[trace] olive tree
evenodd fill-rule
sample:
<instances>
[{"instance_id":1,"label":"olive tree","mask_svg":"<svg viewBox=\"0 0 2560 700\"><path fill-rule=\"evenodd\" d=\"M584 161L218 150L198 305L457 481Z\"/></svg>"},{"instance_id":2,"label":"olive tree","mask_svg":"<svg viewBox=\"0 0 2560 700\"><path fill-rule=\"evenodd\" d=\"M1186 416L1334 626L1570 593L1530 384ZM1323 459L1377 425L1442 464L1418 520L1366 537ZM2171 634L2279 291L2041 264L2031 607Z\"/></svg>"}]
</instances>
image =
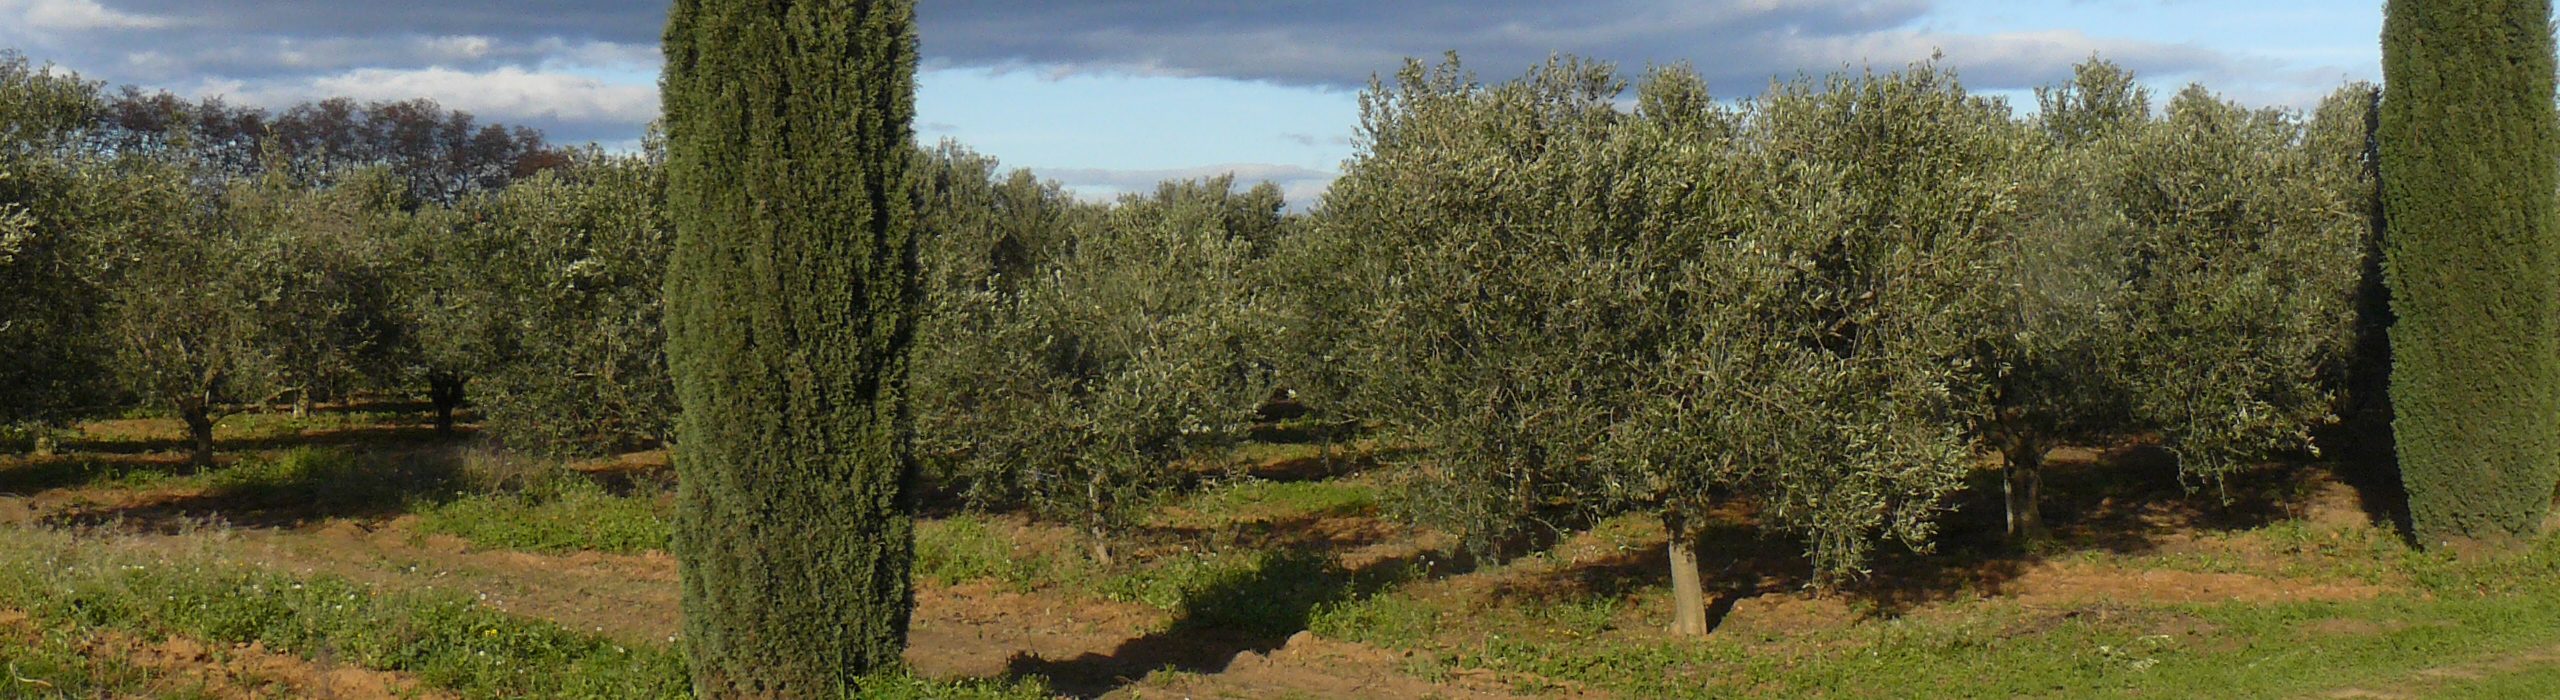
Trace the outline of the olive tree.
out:
<instances>
[{"instance_id":1,"label":"olive tree","mask_svg":"<svg viewBox=\"0 0 2560 700\"><path fill-rule=\"evenodd\" d=\"M395 382L407 386L425 385L438 433L451 434L472 379L506 364L519 343L510 325L516 288L513 242L502 235L497 224L474 213L488 209L486 196L469 200L461 207L428 206L415 211L393 240L405 263L392 276L400 328L398 354L402 359Z\"/></svg>"},{"instance_id":2,"label":"olive tree","mask_svg":"<svg viewBox=\"0 0 2560 700\"><path fill-rule=\"evenodd\" d=\"M223 197L221 221L234 246L227 270L251 291L250 321L255 331L251 341L271 375L266 381L273 392L294 394L296 414L305 412L315 398L342 399L391 375L396 367L395 348L399 332L391 273L397 231L406 225L404 187L389 170L373 169L348 175L336 184L317 188L275 172L235 186Z\"/></svg>"},{"instance_id":3,"label":"olive tree","mask_svg":"<svg viewBox=\"0 0 2560 700\"><path fill-rule=\"evenodd\" d=\"M1980 393L1971 364L1984 330L1978 321L1997 300L1989 288L1992 243L2018 217L2017 187L2010 174L2027 152L2004 103L1966 93L1952 73L1922 63L1891 74L1846 74L1782 84L1750 105L1721 168L1680 168L1697 183L1664 207L1692 263L1657 292L1694 299L1694 309L1662 327L1670 340L1641 382L1637 409L1612 435L1613 486L1644 485L1636 502L1659 503L1676 543L1691 537L1691 517L1726 499L1751 504L1761 527L1801 538L1818 581L1861 575L1877 541L1928 549L1944 502L1974 465L1970 430L1979 417ZM1697 618L1691 600L1683 600L1682 621ZM1711 182L1729 191L1704 195Z\"/></svg>"},{"instance_id":4,"label":"olive tree","mask_svg":"<svg viewBox=\"0 0 2560 700\"><path fill-rule=\"evenodd\" d=\"M67 73L31 67L23 57L0 50L0 356L9 359L0 363L0 427L20 422L61 420L82 407L100 402L106 370L98 342L103 292L95 272L103 243L114 240L131 218L121 191L131 184L114 161L79 148L78 132L97 110L96 86Z\"/></svg>"},{"instance_id":5,"label":"olive tree","mask_svg":"<svg viewBox=\"0 0 2560 700\"><path fill-rule=\"evenodd\" d=\"M2046 138L2035 164L2022 175L2028 213L1994 248L2001 281L1982 361L1990 405L1980 433L2004 458L2009 534L2032 537L2044 526L2038 503L2044 454L2064 441L2156 432L2191 485L2212 484L2240 467L2309 446L2310 430L2330 419L2357 325L2354 301L2369 242L2370 179L2362 155L2362 118L2352 87L2331 98L2314 120L2285 110L2247 110L2192 86L2170 101L2165 119L2151 118L2147 95L2121 68L2097 60L2080 66L2073 83L2039 92Z\"/></svg>"},{"instance_id":6,"label":"olive tree","mask_svg":"<svg viewBox=\"0 0 2560 700\"><path fill-rule=\"evenodd\" d=\"M2067 441L2086 441L2127 430L2129 418L2122 381L2130 343L2123 331L2129 322L2135 231L2113 200L2133 140L2151 126L2150 92L2118 65L2094 59L2076 67L2073 81L2035 91L2040 110L2033 122L2043 137L2017 172L2021 216L1995 239L1989 254L1995 276L1987 290L1994 295L1976 365L1988 404L1979 432L1989 448L2001 456L2007 535L2021 540L2038 536L2043 526L2040 504L2046 453Z\"/></svg>"},{"instance_id":7,"label":"olive tree","mask_svg":"<svg viewBox=\"0 0 2560 700\"><path fill-rule=\"evenodd\" d=\"M1109 537L1141 506L1182 474L1181 461L1240 439L1272 383L1255 352L1269 334L1261 294L1251 286L1252 232L1272 229L1279 207L1269 207L1265 219L1237 215L1230 181L1166 186L1153 196L1128 196L1106 210L1071 205L1057 189L1018 173L1000 182L992 178L993 163L945 149L926 171L949 187L925 191L928 301L915 374L920 446L932 469L983 504L1016 504L1087 527L1096 560L1110 563Z\"/></svg>"},{"instance_id":8,"label":"olive tree","mask_svg":"<svg viewBox=\"0 0 2560 700\"><path fill-rule=\"evenodd\" d=\"M162 172L155 178L161 185L133 203L147 216L113 253L121 258L110 287L109 335L119 379L130 393L173 412L186 424L193 463L209 467L215 456L214 429L229 405L260 399L273 387L276 367L261 346L256 283L240 264L206 264L210 261L238 262L259 249L250 238L259 230L230 216L228 206L199 204L196 190L177 172Z\"/></svg>"},{"instance_id":9,"label":"olive tree","mask_svg":"<svg viewBox=\"0 0 2560 700\"><path fill-rule=\"evenodd\" d=\"M1410 464L1414 515L1460 532L1478 555L1501 555L1518 536L1585 514L1594 451L1626 405L1627 374L1651 359L1660 334L1633 322L1649 302L1628 285L1649 271L1625 259L1653 253L1641 206L1633 206L1643 158L1615 137L1626 118L1612 106L1626 86L1610 66L1560 58L1511 83L1482 85L1454 57L1434 68L1416 62L1364 93L1358 151L1317 209L1296 278L1316 282L1297 294L1305 308L1287 318L1310 325L1293 333L1324 343L1299 352L1294 369L1341 372L1341 380L1306 383L1343 392L1336 403L1427 450Z\"/></svg>"},{"instance_id":10,"label":"olive tree","mask_svg":"<svg viewBox=\"0 0 2560 700\"><path fill-rule=\"evenodd\" d=\"M1611 67L1562 58L1507 84L1481 86L1453 61L1433 70L1414 65L1364 97L1363 147L1319 210L1304 262L1306 309L1287 318L1324 322L1343 339L1298 352L1341 368L1345 400L1427 448L1415 465L1416 503L1485 552L1546 519L1642 512L1663 516L1672 544L1676 631L1703 633L1705 608L1693 540L1709 509L1732 502L1756 507L1763 527L1800 536L1824 580L1856 573L1879 536L1925 547L1941 502L1969 468L1974 397L1967 380L1989 236L2012 216L2011 184L2000 177L2021 154L2002 105L1965 94L1950 75L1932 68L1786 84L1738 111L1718 106L1692 71L1658 71L1639 91L1633 115L1615 108L1624 86ZM1319 310L1330 304L1366 309L1349 319Z\"/></svg>"},{"instance_id":11,"label":"olive tree","mask_svg":"<svg viewBox=\"0 0 2560 700\"><path fill-rule=\"evenodd\" d=\"M2178 456L2181 474L2206 483L2279 453L2310 448L2310 429L2333 419L2334 384L2324 379L2343 365L2357 320L2354 304L2369 232L2368 214L2351 185L2365 170L2358 153L2331 137L2308 141L2301 115L2282 109L2251 110L2222 100L2200 87L2189 87L2169 103L2166 120L2143 135L2125 166L2122 212L2137 233L2130 279L2133 305L2127 336L2140 345L2129 350L2127 381L2134 424L2160 432L2163 445Z\"/></svg>"},{"instance_id":12,"label":"olive tree","mask_svg":"<svg viewBox=\"0 0 2560 700\"><path fill-rule=\"evenodd\" d=\"M470 231L445 237L448 254L438 259L444 287L434 288L426 298L445 302L430 309L437 337L421 340L441 356L480 356L488 363L473 370L448 371L442 379L458 387L461 377L482 376L479 398L490 431L505 444L541 452L592 455L664 443L671 435L676 403L664 356L663 283L674 232L665 206L665 172L654 151L640 156L581 153L568 165L520 182L463 208Z\"/></svg>"}]
</instances>

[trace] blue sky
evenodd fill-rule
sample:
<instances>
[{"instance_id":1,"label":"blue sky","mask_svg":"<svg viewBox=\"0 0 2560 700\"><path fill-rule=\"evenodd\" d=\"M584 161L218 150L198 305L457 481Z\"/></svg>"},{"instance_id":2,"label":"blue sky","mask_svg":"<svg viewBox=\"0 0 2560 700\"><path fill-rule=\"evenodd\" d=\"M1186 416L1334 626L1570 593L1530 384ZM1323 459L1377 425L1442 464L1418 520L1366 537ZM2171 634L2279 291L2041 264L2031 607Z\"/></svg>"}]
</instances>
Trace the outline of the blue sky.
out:
<instances>
[{"instance_id":1,"label":"blue sky","mask_svg":"<svg viewBox=\"0 0 2560 700\"><path fill-rule=\"evenodd\" d=\"M2046 0L1402 0L1273 0L1245 3L1190 0L922 0L919 11L927 69L919 76L919 135L953 139L1094 196L1150 187L1155 180L1229 173L1281 183L1301 205L1318 194L1353 148L1358 92L1372 74L1395 70L1401 58L1457 51L1485 78L1509 77L1554 52L1575 53L1628 66L1684 61L1695 64L1722 96L1753 95L1771 79L1856 65L1899 66L1940 50L1975 90L2022 97L2094 52L2127 64L2164 92L2198 81L2244 103L2303 106L2348 80L2378 80L2381 0ZM101 79L275 108L334 94L371 100L427 97L492 120L540 126L560 140L628 146L656 113L656 38L666 5L658 0L451 0L429 3L370 0L0 0L0 46Z\"/></svg>"}]
</instances>

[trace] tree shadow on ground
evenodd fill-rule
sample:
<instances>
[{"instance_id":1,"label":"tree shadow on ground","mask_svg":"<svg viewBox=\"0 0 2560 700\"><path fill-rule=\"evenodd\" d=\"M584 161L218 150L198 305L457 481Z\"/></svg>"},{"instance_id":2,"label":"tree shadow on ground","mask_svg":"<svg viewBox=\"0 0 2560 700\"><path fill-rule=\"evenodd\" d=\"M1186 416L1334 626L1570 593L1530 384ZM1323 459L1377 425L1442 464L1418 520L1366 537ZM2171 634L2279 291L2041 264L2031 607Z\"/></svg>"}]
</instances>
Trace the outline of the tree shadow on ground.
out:
<instances>
[{"instance_id":1,"label":"tree shadow on ground","mask_svg":"<svg viewBox=\"0 0 2560 700\"><path fill-rule=\"evenodd\" d=\"M414 424L404 420L381 424L293 430L284 434L216 439L216 452L221 453L255 452L308 447L389 448L457 441L477 435L477 426L457 425L452 434L438 432L430 422ZM68 441L63 445L73 452L108 455L144 455L182 453L192 449L192 442L182 437L152 437L139 439L87 439Z\"/></svg>"},{"instance_id":2,"label":"tree shadow on ground","mask_svg":"<svg viewBox=\"0 0 2560 700\"><path fill-rule=\"evenodd\" d=\"M211 476L212 484L192 494L132 494L130 498L91 505L76 505L43 518L50 527L107 528L149 532L181 532L208 522L248 528L290 528L330 519L383 520L409 512L419 504L452 497L463 486L463 458L453 449L416 448L400 450L305 449L268 459L241 462Z\"/></svg>"},{"instance_id":3,"label":"tree shadow on ground","mask_svg":"<svg viewBox=\"0 0 2560 700\"><path fill-rule=\"evenodd\" d=\"M2365 515L2378 525L2391 525L2390 498L2356 482L2348 467L2321 463L2277 463L2237 473L2218 485L2182 482L2172 455L2159 447L2136 444L2104 450L2064 450L2049 463L2043 505L2049 531L2045 539L2022 544L2005 536L2005 509L1997 470L1983 470L1951 505L1929 552L1888 545L1876 550L1865 576L1843 582L1829 594L1846 597L1869 618L1893 618L1925 605L2008 593L2017 580L2048 560L2089 552L2122 556L2146 554L2202 534L2251 530L2306 515L2340 484L2354 488ZM1710 600L1709 626L1718 626L1738 602L1763 596L1800 594L1817 586L1812 566L1799 539L1761 530L1750 507L1737 505L1704 517L1698 543ZM1495 594L1552 600L1629 595L1632 591L1668 586L1668 563L1658 543L1501 584Z\"/></svg>"},{"instance_id":4,"label":"tree shadow on ground","mask_svg":"<svg viewBox=\"0 0 2560 700\"><path fill-rule=\"evenodd\" d=\"M1090 698L1109 694L1160 670L1199 673L1222 673L1243 653L1266 654L1286 646L1290 638L1308 628L1317 611L1327 605L1369 597L1428 568L1427 555L1383 559L1347 569L1322 548L1308 547L1277 552L1255 569L1217 581L1185 599L1169 629L1126 641L1109 653L1089 653L1072 659L1054 660L1019 653L1008 662L1009 677L1038 676L1047 679L1054 690L1069 697Z\"/></svg>"},{"instance_id":5,"label":"tree shadow on ground","mask_svg":"<svg viewBox=\"0 0 2560 700\"><path fill-rule=\"evenodd\" d=\"M2021 542L2005 536L2006 518L1997 470L1982 471L1943 521L1933 552L1922 553L1896 548L1881 552L1870 576L1844 591L1872 603L1872 615L1891 618L1923 605L1971 596L2000 594L2007 585L2044 560L2088 551L2127 557L2156 552L2169 542L2193 540L2197 535L2246 531L2308 515L2331 483L2353 487L2366 518L2378 526L2393 527L2391 497L2362 483L2340 464L2293 461L2265 464L2233 474L2214 484L2182 479L2174 454L2153 444L2127 444L2108 449L2058 453L2048 464L2042 510L2049 531L2043 539Z\"/></svg>"},{"instance_id":6,"label":"tree shadow on ground","mask_svg":"<svg viewBox=\"0 0 2560 700\"><path fill-rule=\"evenodd\" d=\"M0 460L0 496L33 496L43 492L105 483L191 475L198 470L184 455L59 454L61 455L23 457Z\"/></svg>"},{"instance_id":7,"label":"tree shadow on ground","mask_svg":"<svg viewBox=\"0 0 2560 700\"><path fill-rule=\"evenodd\" d=\"M2338 481L2355 490L2361 507L2372 522L2388 526L2407 543L2416 543L2408 495L2397 464L2395 436L2391 427L2391 411L2385 395L2366 402L2342 420L2317 432L2314 439L2323 454L2334 460L2333 472Z\"/></svg>"}]
</instances>

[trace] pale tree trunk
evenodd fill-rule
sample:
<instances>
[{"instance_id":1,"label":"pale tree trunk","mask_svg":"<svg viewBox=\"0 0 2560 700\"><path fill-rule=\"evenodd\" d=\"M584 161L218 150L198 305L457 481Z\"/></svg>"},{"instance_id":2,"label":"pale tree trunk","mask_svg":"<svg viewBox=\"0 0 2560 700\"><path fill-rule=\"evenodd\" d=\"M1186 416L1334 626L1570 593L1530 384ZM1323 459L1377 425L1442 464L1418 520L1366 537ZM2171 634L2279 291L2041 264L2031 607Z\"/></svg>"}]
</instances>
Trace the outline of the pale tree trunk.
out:
<instances>
[{"instance_id":1,"label":"pale tree trunk","mask_svg":"<svg viewBox=\"0 0 2560 700\"><path fill-rule=\"evenodd\" d=\"M1667 552L1673 585L1674 636L1701 637L1709 633L1702 574L1692 532L1684 515L1675 508L1666 512L1663 518L1669 541Z\"/></svg>"},{"instance_id":2,"label":"pale tree trunk","mask_svg":"<svg viewBox=\"0 0 2560 700\"><path fill-rule=\"evenodd\" d=\"M298 420L308 418L313 405L311 392L308 387L295 389L297 398L292 410L292 416Z\"/></svg>"},{"instance_id":3,"label":"pale tree trunk","mask_svg":"<svg viewBox=\"0 0 2560 700\"><path fill-rule=\"evenodd\" d=\"M1104 493L1105 489L1105 478L1103 470L1094 470L1088 479L1087 490L1089 517L1089 534L1091 538L1092 556L1096 563L1109 568L1114 562L1108 537L1109 531Z\"/></svg>"},{"instance_id":4,"label":"pale tree trunk","mask_svg":"<svg viewBox=\"0 0 2560 700\"><path fill-rule=\"evenodd\" d=\"M2007 511L2007 535L2013 542L2040 538L2046 533L2040 511L2040 496L2045 448L2039 441L2021 439L2015 442L2006 453L2004 463L2004 493Z\"/></svg>"}]
</instances>

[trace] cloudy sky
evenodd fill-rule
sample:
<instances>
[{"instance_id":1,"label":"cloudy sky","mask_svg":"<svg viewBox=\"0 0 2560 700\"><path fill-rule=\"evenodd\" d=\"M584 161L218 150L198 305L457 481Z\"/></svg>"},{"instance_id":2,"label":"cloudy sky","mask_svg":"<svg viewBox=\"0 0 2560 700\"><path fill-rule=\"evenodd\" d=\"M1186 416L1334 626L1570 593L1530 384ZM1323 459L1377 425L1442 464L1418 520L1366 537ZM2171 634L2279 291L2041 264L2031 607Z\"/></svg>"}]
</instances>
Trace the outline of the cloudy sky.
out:
<instances>
[{"instance_id":1,"label":"cloudy sky","mask_svg":"<svg viewBox=\"0 0 2560 700\"><path fill-rule=\"evenodd\" d=\"M1629 67L1688 61L1727 97L1757 93L1773 79L1864 65L1895 67L1942 51L1972 89L2013 94L2066 76L2069 65L2096 52L2128 65L2165 90L2198 81L2250 104L2300 105L2349 80L2378 80L2381 0L1265 0L922 0L919 9L926 69L920 77L919 133L928 140L951 138L1099 197L1165 179L1227 172L1281 183L1300 201L1319 192L1351 150L1358 90L1405 59L1457 51L1485 78L1510 77L1556 52L1580 54ZM0 0L0 46L99 79L270 107L340 94L366 100L427 97L491 120L540 126L560 141L629 146L656 112L657 39L668 2L653 0Z\"/></svg>"}]
</instances>

